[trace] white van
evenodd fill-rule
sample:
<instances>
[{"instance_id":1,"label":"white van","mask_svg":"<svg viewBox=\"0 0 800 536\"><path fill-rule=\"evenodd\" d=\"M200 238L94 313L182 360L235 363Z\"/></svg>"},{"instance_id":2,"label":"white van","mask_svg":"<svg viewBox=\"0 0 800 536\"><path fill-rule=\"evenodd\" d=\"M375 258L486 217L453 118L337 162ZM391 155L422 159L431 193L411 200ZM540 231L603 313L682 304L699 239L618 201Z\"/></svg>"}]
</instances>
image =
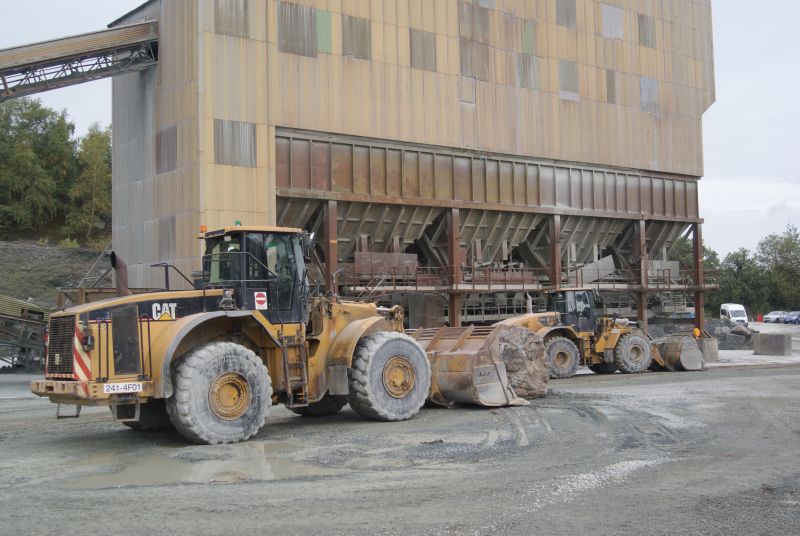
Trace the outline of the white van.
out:
<instances>
[{"instance_id":1,"label":"white van","mask_svg":"<svg viewBox=\"0 0 800 536\"><path fill-rule=\"evenodd\" d=\"M748 319L746 311L743 305L739 304L726 303L721 305L720 312L720 319L725 323L732 325L739 323L744 324L746 327L748 324Z\"/></svg>"}]
</instances>

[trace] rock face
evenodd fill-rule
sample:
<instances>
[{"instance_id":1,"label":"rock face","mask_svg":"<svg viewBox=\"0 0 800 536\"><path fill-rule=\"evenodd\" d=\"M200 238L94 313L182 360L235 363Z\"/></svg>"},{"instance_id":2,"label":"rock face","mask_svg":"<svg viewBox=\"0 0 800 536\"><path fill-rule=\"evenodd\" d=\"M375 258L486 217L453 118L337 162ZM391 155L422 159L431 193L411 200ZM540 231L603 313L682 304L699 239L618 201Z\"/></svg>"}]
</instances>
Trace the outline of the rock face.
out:
<instances>
[{"instance_id":1,"label":"rock face","mask_svg":"<svg viewBox=\"0 0 800 536\"><path fill-rule=\"evenodd\" d=\"M549 377L549 371L544 359L544 346L543 339L528 329L517 327L511 327L500 336L500 352L508 373L509 381L516 394L520 397L529 399L546 396Z\"/></svg>"}]
</instances>

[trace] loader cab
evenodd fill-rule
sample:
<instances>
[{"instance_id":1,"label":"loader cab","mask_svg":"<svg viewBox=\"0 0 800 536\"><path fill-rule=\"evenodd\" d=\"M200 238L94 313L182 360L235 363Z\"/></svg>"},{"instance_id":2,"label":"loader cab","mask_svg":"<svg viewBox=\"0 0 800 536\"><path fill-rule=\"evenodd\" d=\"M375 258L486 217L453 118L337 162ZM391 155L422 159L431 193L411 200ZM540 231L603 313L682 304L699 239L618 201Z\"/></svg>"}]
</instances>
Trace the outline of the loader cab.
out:
<instances>
[{"instance_id":1,"label":"loader cab","mask_svg":"<svg viewBox=\"0 0 800 536\"><path fill-rule=\"evenodd\" d=\"M597 325L596 298L593 289L560 289L560 290L548 292L546 296L547 300L547 310L559 312L562 324L573 327L580 332L594 332Z\"/></svg>"},{"instance_id":2,"label":"loader cab","mask_svg":"<svg viewBox=\"0 0 800 536\"><path fill-rule=\"evenodd\" d=\"M203 285L207 288L220 288L233 289L232 302L223 300L221 307L260 311L274 324L298 323L306 321L308 292L307 277L304 256L304 233L297 229L270 227L245 227L239 226L205 233L205 254L203 258Z\"/></svg>"}]
</instances>

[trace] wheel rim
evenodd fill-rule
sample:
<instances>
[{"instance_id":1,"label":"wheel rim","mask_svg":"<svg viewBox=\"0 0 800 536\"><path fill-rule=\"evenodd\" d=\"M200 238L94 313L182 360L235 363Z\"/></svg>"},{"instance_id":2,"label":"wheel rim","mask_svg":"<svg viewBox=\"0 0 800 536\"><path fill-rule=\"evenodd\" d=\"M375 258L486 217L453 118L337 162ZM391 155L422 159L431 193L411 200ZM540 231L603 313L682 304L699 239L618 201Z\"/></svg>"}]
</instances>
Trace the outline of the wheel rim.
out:
<instances>
[{"instance_id":1,"label":"wheel rim","mask_svg":"<svg viewBox=\"0 0 800 536\"><path fill-rule=\"evenodd\" d=\"M644 356L644 352L642 348L637 345L633 345L630 349L629 354L629 358L631 362L637 363L641 362Z\"/></svg>"},{"instance_id":2,"label":"wheel rim","mask_svg":"<svg viewBox=\"0 0 800 536\"><path fill-rule=\"evenodd\" d=\"M554 363L557 367L562 368L566 368L569 364L571 360L571 357L568 352L564 351L560 351L556 353L554 359Z\"/></svg>"},{"instance_id":3,"label":"wheel rim","mask_svg":"<svg viewBox=\"0 0 800 536\"><path fill-rule=\"evenodd\" d=\"M212 412L220 418L226 420L234 420L244 415L250 403L250 392L249 385L246 379L239 374L234 372L227 372L217 377L212 383L209 392L209 402Z\"/></svg>"},{"instance_id":4,"label":"wheel rim","mask_svg":"<svg viewBox=\"0 0 800 536\"><path fill-rule=\"evenodd\" d=\"M412 391L416 380L414 369L410 361L405 356L395 356L390 359L383 368L383 384L386 391L389 395L395 398L402 398Z\"/></svg>"}]
</instances>

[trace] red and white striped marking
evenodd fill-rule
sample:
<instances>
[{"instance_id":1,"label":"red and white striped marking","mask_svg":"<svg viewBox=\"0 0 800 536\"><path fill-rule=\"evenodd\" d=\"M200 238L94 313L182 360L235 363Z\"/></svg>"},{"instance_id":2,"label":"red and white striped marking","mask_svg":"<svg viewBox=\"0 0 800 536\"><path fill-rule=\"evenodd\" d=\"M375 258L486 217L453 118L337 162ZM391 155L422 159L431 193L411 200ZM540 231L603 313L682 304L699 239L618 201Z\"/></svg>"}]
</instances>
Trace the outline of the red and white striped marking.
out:
<instances>
[{"instance_id":1,"label":"red and white striped marking","mask_svg":"<svg viewBox=\"0 0 800 536\"><path fill-rule=\"evenodd\" d=\"M88 389L88 385L91 375L91 363L89 355L83 348L83 341L84 337L76 324L73 346L73 378L78 381L78 386L81 393L87 398L89 394Z\"/></svg>"}]
</instances>

